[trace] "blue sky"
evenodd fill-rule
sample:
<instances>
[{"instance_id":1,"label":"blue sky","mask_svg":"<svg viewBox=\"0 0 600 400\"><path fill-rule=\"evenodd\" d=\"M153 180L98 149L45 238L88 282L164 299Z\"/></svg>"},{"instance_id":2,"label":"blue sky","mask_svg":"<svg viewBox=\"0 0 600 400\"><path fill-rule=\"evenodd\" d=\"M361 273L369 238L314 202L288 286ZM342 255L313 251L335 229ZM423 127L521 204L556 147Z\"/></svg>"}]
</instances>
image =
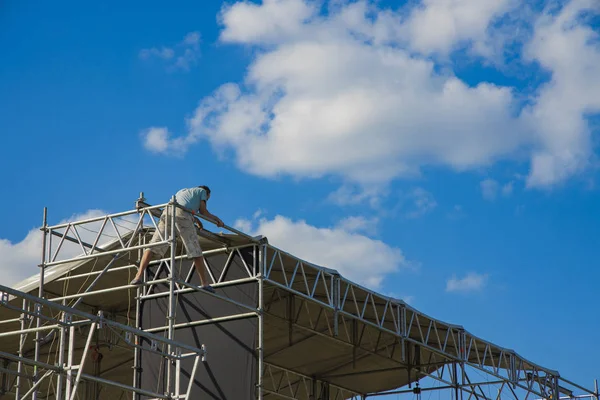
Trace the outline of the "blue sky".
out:
<instances>
[{"instance_id":1,"label":"blue sky","mask_svg":"<svg viewBox=\"0 0 600 400\"><path fill-rule=\"evenodd\" d=\"M168 8L159 2L96 3L64 2L59 4L4 2L0 9L0 43L4 56L0 68L0 167L3 171L2 222L0 226L0 253L6 261L0 268L13 281L35 273L39 253L34 252L30 231L40 225L43 207L48 206L50 224L95 210L114 212L130 209L141 190L151 203L165 202L180 187L208 184L214 192L208 208L228 224L268 236L273 243L304 258L330 266L379 291L402 298L431 316L465 326L468 330L588 386L599 376L595 360L600 356L595 339L600 325L597 294L600 205L597 166L600 106L599 15L593 1L539 2L533 7L509 1L425 1L419 8L394 2L338 2L336 7L289 0L260 3L181 2ZM335 246L353 256L327 251Z\"/></svg>"}]
</instances>

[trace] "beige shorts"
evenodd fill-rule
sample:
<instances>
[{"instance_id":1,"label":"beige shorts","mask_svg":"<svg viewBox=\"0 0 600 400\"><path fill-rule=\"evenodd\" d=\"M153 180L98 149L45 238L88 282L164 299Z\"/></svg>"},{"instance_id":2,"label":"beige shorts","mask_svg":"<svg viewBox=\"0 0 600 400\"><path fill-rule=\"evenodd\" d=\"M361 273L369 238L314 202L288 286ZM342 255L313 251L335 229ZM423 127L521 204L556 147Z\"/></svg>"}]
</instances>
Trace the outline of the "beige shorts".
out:
<instances>
[{"instance_id":1,"label":"beige shorts","mask_svg":"<svg viewBox=\"0 0 600 400\"><path fill-rule=\"evenodd\" d=\"M187 253L188 258L194 258L202 256L202 250L198 240L196 229L193 220L194 217L189 213L178 208L176 213L175 226L177 232L177 236L181 238ZM171 215L166 222L166 207L160 218L157 231L155 231L149 243L155 243L164 240L165 225L167 225L168 233L170 236ZM151 251L161 258L164 255L170 244L156 246L151 248ZM163 239L160 238L162 234Z\"/></svg>"}]
</instances>

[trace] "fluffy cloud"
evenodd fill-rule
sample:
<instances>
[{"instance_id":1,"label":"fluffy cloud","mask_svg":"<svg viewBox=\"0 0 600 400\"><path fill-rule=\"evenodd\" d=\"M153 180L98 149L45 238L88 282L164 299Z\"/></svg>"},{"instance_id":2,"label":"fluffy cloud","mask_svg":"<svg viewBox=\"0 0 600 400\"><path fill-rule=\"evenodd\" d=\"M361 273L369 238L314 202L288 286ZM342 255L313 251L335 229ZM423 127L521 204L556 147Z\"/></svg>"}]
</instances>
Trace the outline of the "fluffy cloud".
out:
<instances>
[{"instance_id":1,"label":"fluffy cloud","mask_svg":"<svg viewBox=\"0 0 600 400\"><path fill-rule=\"evenodd\" d=\"M458 279L455 275L447 281L446 290L448 292L467 292L478 291L484 288L487 283L488 278L487 274L469 273L464 278Z\"/></svg>"},{"instance_id":2,"label":"fluffy cloud","mask_svg":"<svg viewBox=\"0 0 600 400\"><path fill-rule=\"evenodd\" d=\"M10 286L26 278L39 273L39 265L41 261L42 233L38 227L28 232L24 239L17 243L13 243L6 239L0 239L0 274L2 278L2 284ZM98 234L90 231L98 232L102 222L86 224L83 228L78 228L78 233L83 241L92 243ZM59 254L59 259L64 259L81 254L81 247L77 244L64 241ZM101 210L90 210L84 213L74 215L65 220L59 221L58 224L98 217L109 214ZM111 225L107 224L98 243L101 245L116 238L116 234ZM122 218L121 222L117 221L119 231L121 235L135 227L128 218ZM59 240L53 240L53 252L56 248Z\"/></svg>"},{"instance_id":3,"label":"fluffy cloud","mask_svg":"<svg viewBox=\"0 0 600 400\"><path fill-rule=\"evenodd\" d=\"M490 22L516 6L515 0L424 0L421 5L414 9L408 21L407 26L410 36L410 43L412 48L425 54L434 53L445 55L451 52L455 46L468 42L473 43L475 49L482 51L487 47L486 43L488 39L487 32Z\"/></svg>"},{"instance_id":4,"label":"fluffy cloud","mask_svg":"<svg viewBox=\"0 0 600 400\"><path fill-rule=\"evenodd\" d=\"M173 71L178 70L189 71L192 66L196 63L199 53L200 34L197 32L190 32L178 43L173 47L167 47L163 46L159 48L155 47L147 49L142 49L139 54L140 58L146 60L152 58L158 58L169 62L168 70Z\"/></svg>"},{"instance_id":5,"label":"fluffy cloud","mask_svg":"<svg viewBox=\"0 0 600 400\"><path fill-rule=\"evenodd\" d=\"M169 147L169 138L170 134L167 128L161 127L152 127L142 132L144 139L144 146L147 150L158 153L167 151Z\"/></svg>"},{"instance_id":6,"label":"fluffy cloud","mask_svg":"<svg viewBox=\"0 0 600 400\"><path fill-rule=\"evenodd\" d=\"M301 220L295 221L289 218L278 215L272 219L262 218L258 221L243 219L237 220L234 227L248 232L252 235L265 235L271 244L307 261L329 268L338 270L343 276L374 289L379 287L385 275L395 272L403 268L409 268L412 264L407 261L401 250L358 233L356 228L364 228L364 221L346 220L336 227L315 227Z\"/></svg>"},{"instance_id":7,"label":"fluffy cloud","mask_svg":"<svg viewBox=\"0 0 600 400\"><path fill-rule=\"evenodd\" d=\"M528 186L543 186L564 180L568 177L588 167L592 153L592 133L585 117L600 113L600 47L598 43L600 35L583 22L594 14L599 15L600 11L597 0L572 0L559 10L550 10L539 18L535 25L533 38L526 46L525 55L528 59L536 61L553 75L551 80L543 86L533 106L526 110L525 118L537 135L539 145L532 156L532 169L527 181Z\"/></svg>"},{"instance_id":8,"label":"fluffy cloud","mask_svg":"<svg viewBox=\"0 0 600 400\"><path fill-rule=\"evenodd\" d=\"M513 0L428 0L408 10L382 10L363 2L331 2L326 16L320 14L316 3L299 0L266 0L261 4L239 2L225 8L219 17L223 25L221 41L251 46L258 50L242 84L226 83L203 100L187 121L188 132L180 137L168 138L162 152L183 152L198 140L208 140L216 150L232 149L238 166L249 173L267 177L283 174L305 177L319 177L331 174L366 187L381 187L398 177L415 176L426 166L443 166L458 171L470 170L526 154L531 158L530 187L549 186L561 182L585 168L591 156L590 132L584 116L599 111L600 56L593 42L594 32L576 18L593 0L573 1L561 11L545 14L533 25L533 36L525 51L527 61L536 62L552 72L552 80L530 99L527 107L521 111L523 98L512 88L485 82L467 84L427 56L430 52L447 53L466 42L481 50L490 39L490 25L516 6ZM362 196L346 196L345 200L354 201Z\"/></svg>"}]
</instances>

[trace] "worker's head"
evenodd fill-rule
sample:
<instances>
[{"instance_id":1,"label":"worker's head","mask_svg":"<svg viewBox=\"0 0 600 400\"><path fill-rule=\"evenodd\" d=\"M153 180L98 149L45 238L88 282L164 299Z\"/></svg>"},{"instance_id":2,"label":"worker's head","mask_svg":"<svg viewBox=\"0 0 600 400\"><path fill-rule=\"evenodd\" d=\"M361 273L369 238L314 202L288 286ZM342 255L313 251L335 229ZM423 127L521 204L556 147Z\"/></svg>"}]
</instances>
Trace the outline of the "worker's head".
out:
<instances>
[{"instance_id":1,"label":"worker's head","mask_svg":"<svg viewBox=\"0 0 600 400\"><path fill-rule=\"evenodd\" d=\"M209 187L205 185L203 185L199 186L199 187L204 189L207 193L207 199L209 199L211 194L211 191Z\"/></svg>"}]
</instances>

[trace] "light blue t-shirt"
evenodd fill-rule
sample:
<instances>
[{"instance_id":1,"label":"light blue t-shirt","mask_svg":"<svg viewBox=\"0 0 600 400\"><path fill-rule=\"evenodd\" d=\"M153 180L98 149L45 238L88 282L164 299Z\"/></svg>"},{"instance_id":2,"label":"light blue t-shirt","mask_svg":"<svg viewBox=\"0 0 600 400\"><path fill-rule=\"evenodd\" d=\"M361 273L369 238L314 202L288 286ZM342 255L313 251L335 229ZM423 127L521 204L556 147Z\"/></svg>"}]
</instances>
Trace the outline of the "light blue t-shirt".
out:
<instances>
[{"instance_id":1,"label":"light blue t-shirt","mask_svg":"<svg viewBox=\"0 0 600 400\"><path fill-rule=\"evenodd\" d=\"M176 199L177 203L183 206L196 212L199 210L200 204L202 200L206 201L208 197L205 189L198 187L192 188L186 188L179 190L176 194Z\"/></svg>"}]
</instances>

